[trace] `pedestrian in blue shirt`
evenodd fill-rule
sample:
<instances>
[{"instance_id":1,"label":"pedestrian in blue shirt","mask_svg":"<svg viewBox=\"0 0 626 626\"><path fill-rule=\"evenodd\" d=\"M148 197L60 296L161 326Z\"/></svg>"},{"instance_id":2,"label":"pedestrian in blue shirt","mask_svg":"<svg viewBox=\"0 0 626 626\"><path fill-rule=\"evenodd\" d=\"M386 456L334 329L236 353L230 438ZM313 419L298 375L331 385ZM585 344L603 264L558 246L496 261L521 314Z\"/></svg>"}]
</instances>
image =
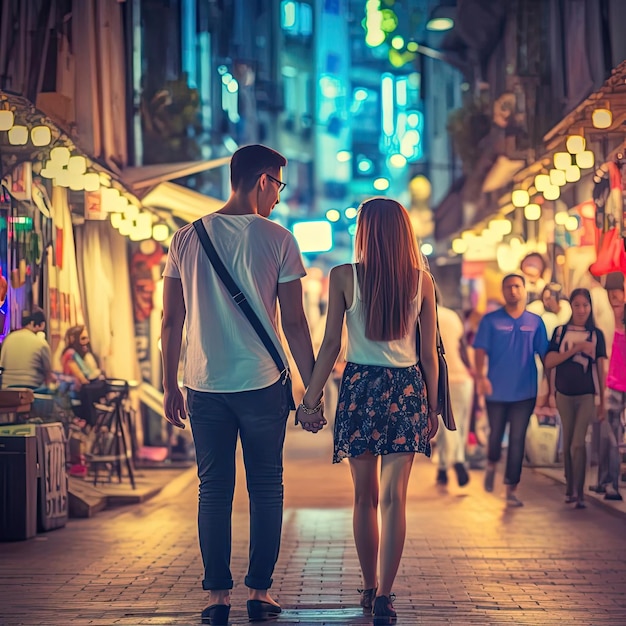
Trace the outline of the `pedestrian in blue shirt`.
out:
<instances>
[{"instance_id":1,"label":"pedestrian in blue shirt","mask_svg":"<svg viewBox=\"0 0 626 626\"><path fill-rule=\"evenodd\" d=\"M515 492L520 481L526 432L535 405L537 394L537 372L535 354L543 360L548 348L548 340L544 323L540 317L526 310L527 295L524 276L511 274L504 277L502 284L505 306L483 317L474 340L477 391L485 396L490 430L488 446L488 465L485 476L484 485L486 491L493 492L496 465L501 457L502 441L507 423L509 424L509 440L504 482L506 486L507 506L518 507L524 505ZM488 370L485 376L485 362L487 358Z\"/></svg>"}]
</instances>

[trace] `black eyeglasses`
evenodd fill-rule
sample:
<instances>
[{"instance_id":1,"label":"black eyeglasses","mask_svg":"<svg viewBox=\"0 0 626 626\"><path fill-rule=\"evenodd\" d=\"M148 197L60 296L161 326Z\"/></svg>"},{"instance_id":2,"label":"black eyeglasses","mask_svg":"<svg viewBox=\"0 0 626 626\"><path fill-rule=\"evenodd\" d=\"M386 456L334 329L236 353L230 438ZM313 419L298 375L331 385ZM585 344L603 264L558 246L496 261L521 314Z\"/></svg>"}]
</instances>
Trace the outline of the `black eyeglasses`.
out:
<instances>
[{"instance_id":1,"label":"black eyeglasses","mask_svg":"<svg viewBox=\"0 0 626 626\"><path fill-rule=\"evenodd\" d=\"M287 185L286 183L276 178L265 172L266 176L273 181L278 184L278 192L279 194L284 190Z\"/></svg>"}]
</instances>

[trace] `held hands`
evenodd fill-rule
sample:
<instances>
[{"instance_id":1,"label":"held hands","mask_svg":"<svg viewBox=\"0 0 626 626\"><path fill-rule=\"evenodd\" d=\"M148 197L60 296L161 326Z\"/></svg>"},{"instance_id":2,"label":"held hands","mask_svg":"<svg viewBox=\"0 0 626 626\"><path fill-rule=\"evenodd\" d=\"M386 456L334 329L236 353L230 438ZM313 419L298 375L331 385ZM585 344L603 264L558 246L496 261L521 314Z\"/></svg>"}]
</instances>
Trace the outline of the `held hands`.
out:
<instances>
[{"instance_id":1,"label":"held hands","mask_svg":"<svg viewBox=\"0 0 626 626\"><path fill-rule=\"evenodd\" d=\"M164 391L164 415L166 420L174 426L181 429L185 429L185 425L182 420L186 420L186 412L184 399L180 390L177 386L173 391Z\"/></svg>"},{"instance_id":2,"label":"held hands","mask_svg":"<svg viewBox=\"0 0 626 626\"><path fill-rule=\"evenodd\" d=\"M318 432L328 423L324 416L324 408L323 403L321 400L316 407L309 407L304 401L297 407L296 416L296 425L300 424L303 430L314 433ZM314 409L317 408L318 410L311 412L311 409Z\"/></svg>"}]
</instances>

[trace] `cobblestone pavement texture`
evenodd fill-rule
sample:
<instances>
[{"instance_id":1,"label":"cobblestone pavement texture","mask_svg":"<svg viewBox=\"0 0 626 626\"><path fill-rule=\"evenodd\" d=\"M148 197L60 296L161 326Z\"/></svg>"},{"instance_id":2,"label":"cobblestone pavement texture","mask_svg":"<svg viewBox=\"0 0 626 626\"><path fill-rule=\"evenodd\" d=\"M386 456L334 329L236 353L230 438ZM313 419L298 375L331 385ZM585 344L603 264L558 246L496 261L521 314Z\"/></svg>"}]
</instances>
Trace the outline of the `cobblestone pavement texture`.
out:
<instances>
[{"instance_id":1,"label":"cobblestone pavement texture","mask_svg":"<svg viewBox=\"0 0 626 626\"><path fill-rule=\"evenodd\" d=\"M526 506L512 510L505 509L501 483L491 495L482 490L483 471L471 471L472 482L464 489L457 488L452 471L448 490L435 487L436 466L420 457L415 464L410 484L407 543L395 587L399 626L421 624L490 625L626 625L626 518L592 504L585 510L575 510L563 502L563 487L548 477L526 467L519 492ZM193 469L181 473L158 496L143 504L103 511L96 518L71 520L65 528L41 534L31 541L0 544L0 625L198 624L207 596L201 589L202 571L196 533L197 480ZM372 624L372 618L363 616L358 607L359 570L351 533L351 484L347 465L331 466L331 432L312 435L289 427L286 455L286 501L283 542L272 591L285 610L277 624ZM244 578L247 562L247 505L244 480L241 471L235 502L232 570L237 583L232 595L231 625L246 624Z\"/></svg>"}]
</instances>

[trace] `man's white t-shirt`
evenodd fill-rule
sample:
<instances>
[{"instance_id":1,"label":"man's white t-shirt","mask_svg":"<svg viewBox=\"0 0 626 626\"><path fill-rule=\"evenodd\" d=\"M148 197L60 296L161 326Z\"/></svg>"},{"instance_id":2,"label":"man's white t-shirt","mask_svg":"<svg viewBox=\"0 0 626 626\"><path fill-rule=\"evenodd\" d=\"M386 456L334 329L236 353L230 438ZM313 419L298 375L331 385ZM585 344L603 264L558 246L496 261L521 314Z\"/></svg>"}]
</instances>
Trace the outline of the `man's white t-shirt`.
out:
<instances>
[{"instance_id":1,"label":"man's white t-shirt","mask_svg":"<svg viewBox=\"0 0 626 626\"><path fill-rule=\"evenodd\" d=\"M280 375L276 365L251 325L220 280L208 258L193 227L191 223L175 233L172 239L163 276L181 280L186 310L183 385L194 390L204 392L237 392L265 388L275 383ZM217 253L235 282L245 295L275 344L285 363L287 359L278 338L277 301L277 285L302 278L306 273L296 241L292 234L281 226L256 214L230 215L215 213L202 218Z\"/></svg>"},{"instance_id":2,"label":"man's white t-shirt","mask_svg":"<svg viewBox=\"0 0 626 626\"><path fill-rule=\"evenodd\" d=\"M442 306L438 306L438 319L441 337L444 345L446 362L448 366L448 377L450 382L461 382L471 379L471 375L462 359L460 346L464 333L464 329L463 324L458 314L451 309Z\"/></svg>"}]
</instances>

